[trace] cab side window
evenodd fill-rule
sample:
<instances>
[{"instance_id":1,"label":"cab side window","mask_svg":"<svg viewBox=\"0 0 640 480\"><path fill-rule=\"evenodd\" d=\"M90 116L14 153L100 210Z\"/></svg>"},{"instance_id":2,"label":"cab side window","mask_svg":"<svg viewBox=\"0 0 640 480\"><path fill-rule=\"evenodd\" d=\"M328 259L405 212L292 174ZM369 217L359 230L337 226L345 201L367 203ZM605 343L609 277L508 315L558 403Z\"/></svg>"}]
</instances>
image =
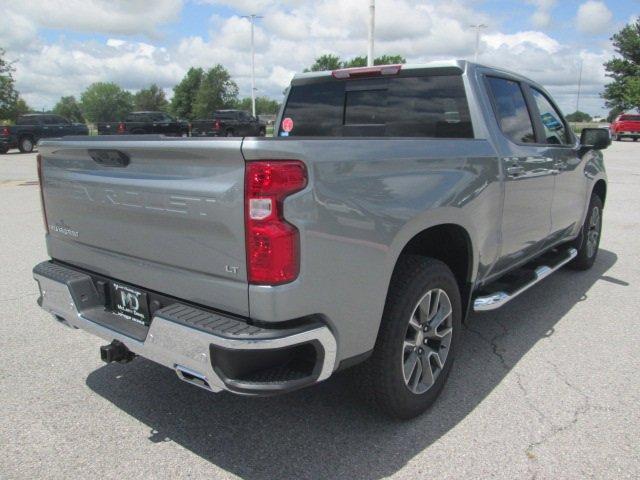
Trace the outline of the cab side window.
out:
<instances>
[{"instance_id":1,"label":"cab side window","mask_svg":"<svg viewBox=\"0 0 640 480\"><path fill-rule=\"evenodd\" d=\"M545 95L537 89L532 87L531 91L539 111L540 119L544 129L545 144L564 145L571 144L571 141L566 124L562 116L551 103Z\"/></svg>"},{"instance_id":2,"label":"cab side window","mask_svg":"<svg viewBox=\"0 0 640 480\"><path fill-rule=\"evenodd\" d=\"M497 77L487 77L489 88L494 100L496 112L501 129L506 136L516 143L535 143L536 141L532 120L519 82Z\"/></svg>"}]
</instances>

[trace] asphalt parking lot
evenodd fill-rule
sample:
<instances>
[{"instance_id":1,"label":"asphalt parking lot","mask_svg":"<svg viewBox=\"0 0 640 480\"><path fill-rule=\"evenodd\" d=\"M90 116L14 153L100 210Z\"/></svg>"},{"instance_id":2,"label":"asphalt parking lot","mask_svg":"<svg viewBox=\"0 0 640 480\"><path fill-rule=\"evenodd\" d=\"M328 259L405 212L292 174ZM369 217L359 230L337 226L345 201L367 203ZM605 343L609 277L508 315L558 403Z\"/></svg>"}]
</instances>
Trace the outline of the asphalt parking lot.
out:
<instances>
[{"instance_id":1,"label":"asphalt parking lot","mask_svg":"<svg viewBox=\"0 0 640 480\"><path fill-rule=\"evenodd\" d=\"M495 313L474 314L464 335L464 345L445 390L429 413L411 422L397 423L379 417L363 404L349 374L339 375L320 385L285 396L262 399L210 394L180 381L172 371L140 358L127 365L105 365L99 360L98 349L104 342L83 332L62 328L36 306L37 290L30 269L46 257L34 155L0 154L0 263L2 270L0 277L0 478L226 478L265 479L494 478L640 478L640 289L640 143L617 142L604 153L610 181L600 255L594 268L587 272L560 271Z\"/></svg>"}]
</instances>

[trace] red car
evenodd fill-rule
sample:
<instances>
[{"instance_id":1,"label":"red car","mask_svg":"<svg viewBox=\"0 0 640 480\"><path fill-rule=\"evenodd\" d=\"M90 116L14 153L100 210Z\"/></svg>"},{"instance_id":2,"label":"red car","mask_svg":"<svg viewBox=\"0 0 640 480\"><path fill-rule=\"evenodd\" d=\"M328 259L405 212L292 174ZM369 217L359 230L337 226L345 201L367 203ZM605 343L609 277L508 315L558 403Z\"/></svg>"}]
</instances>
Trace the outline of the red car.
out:
<instances>
[{"instance_id":1,"label":"red car","mask_svg":"<svg viewBox=\"0 0 640 480\"><path fill-rule=\"evenodd\" d=\"M636 114L622 114L616 118L610 127L613 140L620 140L625 137L632 138L636 142L640 136L640 115Z\"/></svg>"}]
</instances>

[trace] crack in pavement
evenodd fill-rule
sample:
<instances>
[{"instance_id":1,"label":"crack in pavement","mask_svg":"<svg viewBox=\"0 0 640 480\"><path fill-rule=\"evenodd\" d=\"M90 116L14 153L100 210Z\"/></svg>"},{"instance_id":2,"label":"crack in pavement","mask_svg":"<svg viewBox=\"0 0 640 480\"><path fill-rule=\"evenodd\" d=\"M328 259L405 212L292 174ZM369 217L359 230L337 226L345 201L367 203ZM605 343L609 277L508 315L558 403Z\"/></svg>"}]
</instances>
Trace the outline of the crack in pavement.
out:
<instances>
[{"instance_id":1,"label":"crack in pavement","mask_svg":"<svg viewBox=\"0 0 640 480\"><path fill-rule=\"evenodd\" d=\"M539 416L542 423L548 424L551 429L548 433L542 435L541 440L530 442L525 451L526 456L529 461L529 469L531 464L538 462L534 450L558 435L573 428L583 415L593 410L611 410L606 408L592 405L590 398L579 388L570 382L556 364L549 360L544 360L551 368L553 374L563 382L568 388L577 393L581 400L580 405L574 409L571 420L563 424L558 424L546 415L530 398L529 392L523 383L521 374L514 368L515 366L508 363L505 357L506 349L498 343L510 333L508 326L494 318L493 322L499 326L502 331L489 338L479 331L466 325L466 329L477 336L491 347L492 353L498 360L505 372L511 372L515 377L517 386L521 391L528 407ZM537 471L531 470L531 479L537 478Z\"/></svg>"},{"instance_id":2,"label":"crack in pavement","mask_svg":"<svg viewBox=\"0 0 640 480\"><path fill-rule=\"evenodd\" d=\"M494 317L493 321L498 325L499 325L502 331L489 339L485 337L482 333L467 326L467 330L477 335L492 348L492 352L499 360L501 365L505 372L511 372L515 377L517 386L523 394L523 397L529 408L537 414L541 421L553 424L549 418L539 409L535 403L530 400L528 391L522 382L522 378L519 372L513 368L515 365L509 365L504 356L506 349L498 345L498 341L510 333L509 328L503 323Z\"/></svg>"}]
</instances>

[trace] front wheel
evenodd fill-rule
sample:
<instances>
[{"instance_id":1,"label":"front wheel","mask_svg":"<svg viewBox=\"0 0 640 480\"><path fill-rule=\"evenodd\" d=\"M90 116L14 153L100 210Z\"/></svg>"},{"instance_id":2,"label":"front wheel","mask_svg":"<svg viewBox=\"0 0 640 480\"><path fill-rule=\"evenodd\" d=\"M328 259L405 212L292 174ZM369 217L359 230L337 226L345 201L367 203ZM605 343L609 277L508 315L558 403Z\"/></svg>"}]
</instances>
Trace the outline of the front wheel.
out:
<instances>
[{"instance_id":1,"label":"front wheel","mask_svg":"<svg viewBox=\"0 0 640 480\"><path fill-rule=\"evenodd\" d=\"M577 256L567 266L579 270L586 270L592 267L595 262L597 255L601 236L603 204L599 196L593 193L590 202L588 212L579 237L575 241L574 246L578 251Z\"/></svg>"},{"instance_id":2,"label":"front wheel","mask_svg":"<svg viewBox=\"0 0 640 480\"><path fill-rule=\"evenodd\" d=\"M32 138L27 136L20 138L19 144L19 148L20 152L25 153L30 153L33 151L34 147L34 143Z\"/></svg>"},{"instance_id":3,"label":"front wheel","mask_svg":"<svg viewBox=\"0 0 640 480\"><path fill-rule=\"evenodd\" d=\"M370 359L360 366L368 392L380 409L392 417L402 419L410 419L424 412L433 404L443 387L451 369L460 335L462 314L460 294L457 282L448 266L435 259L410 255L401 257L392 279L374 351Z\"/></svg>"}]
</instances>

